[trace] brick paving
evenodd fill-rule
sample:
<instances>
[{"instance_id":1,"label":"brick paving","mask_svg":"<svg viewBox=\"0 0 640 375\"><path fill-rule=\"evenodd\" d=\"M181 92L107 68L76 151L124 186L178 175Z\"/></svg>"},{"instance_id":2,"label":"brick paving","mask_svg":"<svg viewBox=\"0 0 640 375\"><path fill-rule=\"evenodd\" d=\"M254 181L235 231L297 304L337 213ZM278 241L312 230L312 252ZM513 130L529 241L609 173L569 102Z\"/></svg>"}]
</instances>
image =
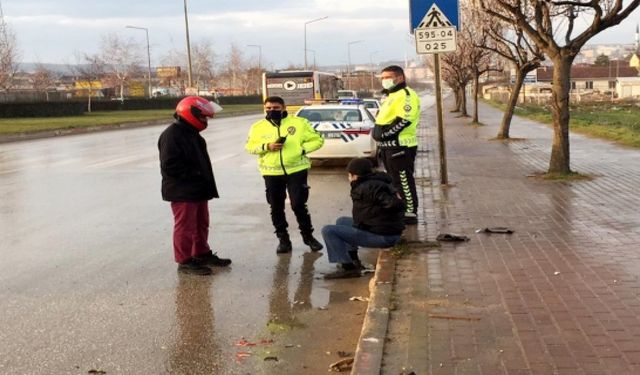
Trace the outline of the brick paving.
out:
<instances>
[{"instance_id":1,"label":"brick paving","mask_svg":"<svg viewBox=\"0 0 640 375\"><path fill-rule=\"evenodd\" d=\"M381 370L382 374L538 374L640 374L640 193L640 151L575 134L571 138L572 170L591 176L589 180L545 181L529 176L547 170L552 133L549 127L514 117L511 136L523 139L506 142L491 140L497 134L501 112L481 103L480 120L487 125L480 127L469 126L470 119L456 118L446 110L452 103L445 103L445 114L449 187L439 185L439 166L433 108L425 112L421 136L424 143L417 164L424 216L413 237L434 242L437 233L454 233L469 236L471 241L460 243L442 243L440 248L416 248L411 255L397 261L392 299L396 307L391 311ZM513 234L476 233L475 229L503 225L514 230Z\"/></svg>"}]
</instances>

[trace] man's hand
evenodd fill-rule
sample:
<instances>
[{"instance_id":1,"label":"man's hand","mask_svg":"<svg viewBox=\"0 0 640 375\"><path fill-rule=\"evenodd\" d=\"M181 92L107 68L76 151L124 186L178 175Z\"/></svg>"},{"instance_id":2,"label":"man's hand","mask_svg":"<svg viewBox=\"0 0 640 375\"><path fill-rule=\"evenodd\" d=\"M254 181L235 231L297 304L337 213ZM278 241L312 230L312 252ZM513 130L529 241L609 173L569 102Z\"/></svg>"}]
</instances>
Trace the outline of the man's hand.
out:
<instances>
[{"instance_id":1,"label":"man's hand","mask_svg":"<svg viewBox=\"0 0 640 375\"><path fill-rule=\"evenodd\" d=\"M271 151L278 151L282 149L283 147L283 143L269 143L267 146L268 150Z\"/></svg>"}]
</instances>

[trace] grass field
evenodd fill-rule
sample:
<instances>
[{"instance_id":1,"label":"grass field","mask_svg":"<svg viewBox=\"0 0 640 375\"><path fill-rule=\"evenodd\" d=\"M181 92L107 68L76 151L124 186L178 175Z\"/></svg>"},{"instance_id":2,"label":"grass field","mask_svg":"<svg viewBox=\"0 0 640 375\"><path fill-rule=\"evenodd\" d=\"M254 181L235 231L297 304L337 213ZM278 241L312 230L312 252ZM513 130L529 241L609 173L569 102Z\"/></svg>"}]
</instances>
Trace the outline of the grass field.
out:
<instances>
[{"instance_id":1,"label":"grass field","mask_svg":"<svg viewBox=\"0 0 640 375\"><path fill-rule=\"evenodd\" d=\"M587 135L610 140L629 146L640 148L640 106L631 104L623 104L600 103L596 104L587 104L571 106L570 130ZM539 121L548 124L552 123L550 108L535 106L516 107L516 115ZM488 103L504 110L505 105L496 102Z\"/></svg>"},{"instance_id":2,"label":"grass field","mask_svg":"<svg viewBox=\"0 0 640 375\"><path fill-rule=\"evenodd\" d=\"M148 110L118 111L98 112L86 113L80 116L37 118L6 118L0 119L0 134L9 134L26 133L51 130L105 126L129 123L166 120L168 124L172 119L173 109L165 110ZM248 113L259 113L262 109L262 105L258 104L251 104L247 105L225 105L223 110L217 117L225 117Z\"/></svg>"}]
</instances>

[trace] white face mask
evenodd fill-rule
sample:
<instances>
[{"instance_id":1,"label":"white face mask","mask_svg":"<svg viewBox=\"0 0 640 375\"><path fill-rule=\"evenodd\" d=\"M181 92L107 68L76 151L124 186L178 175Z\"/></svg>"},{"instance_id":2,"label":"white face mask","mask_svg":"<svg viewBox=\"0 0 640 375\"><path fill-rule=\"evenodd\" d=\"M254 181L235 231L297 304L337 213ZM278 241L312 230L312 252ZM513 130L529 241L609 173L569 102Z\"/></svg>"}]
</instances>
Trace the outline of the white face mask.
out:
<instances>
[{"instance_id":1,"label":"white face mask","mask_svg":"<svg viewBox=\"0 0 640 375\"><path fill-rule=\"evenodd\" d=\"M386 78L388 79L383 79L381 80L381 84L384 89L388 90L394 87L395 86L394 79L392 78Z\"/></svg>"}]
</instances>

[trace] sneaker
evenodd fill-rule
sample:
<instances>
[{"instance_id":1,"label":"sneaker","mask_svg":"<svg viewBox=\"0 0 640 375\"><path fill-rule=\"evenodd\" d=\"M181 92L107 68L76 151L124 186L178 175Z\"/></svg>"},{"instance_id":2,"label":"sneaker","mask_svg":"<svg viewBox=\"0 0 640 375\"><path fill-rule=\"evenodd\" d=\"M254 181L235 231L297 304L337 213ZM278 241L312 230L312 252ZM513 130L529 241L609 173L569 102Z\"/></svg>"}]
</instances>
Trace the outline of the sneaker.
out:
<instances>
[{"instance_id":1,"label":"sneaker","mask_svg":"<svg viewBox=\"0 0 640 375\"><path fill-rule=\"evenodd\" d=\"M407 212L406 214L405 212L404 218L403 220L405 225L416 225L418 222L417 214Z\"/></svg>"},{"instance_id":2,"label":"sneaker","mask_svg":"<svg viewBox=\"0 0 640 375\"><path fill-rule=\"evenodd\" d=\"M304 244L309 246L311 250L315 252L323 249L323 245L316 239L310 234L306 235L303 235L303 240Z\"/></svg>"},{"instance_id":3,"label":"sneaker","mask_svg":"<svg viewBox=\"0 0 640 375\"><path fill-rule=\"evenodd\" d=\"M343 268L331 273L329 273L324 275L324 279L330 280L331 279L339 279L356 278L361 277L361 272L358 268L352 269L345 269Z\"/></svg>"},{"instance_id":4,"label":"sneaker","mask_svg":"<svg viewBox=\"0 0 640 375\"><path fill-rule=\"evenodd\" d=\"M189 274L198 275L212 275L212 270L208 267L207 267L201 262L196 259L192 259L184 263L178 265L178 272Z\"/></svg>"},{"instance_id":5,"label":"sneaker","mask_svg":"<svg viewBox=\"0 0 640 375\"><path fill-rule=\"evenodd\" d=\"M209 252L209 253L202 254L194 258L196 259L205 265L212 266L221 267L225 267L229 266L232 262L229 258L221 258L217 256L217 253L213 253Z\"/></svg>"},{"instance_id":6,"label":"sneaker","mask_svg":"<svg viewBox=\"0 0 640 375\"><path fill-rule=\"evenodd\" d=\"M278 254L290 253L292 250L292 244L288 235L289 234L283 233L285 234L278 234L279 243L277 247L276 252Z\"/></svg>"}]
</instances>

